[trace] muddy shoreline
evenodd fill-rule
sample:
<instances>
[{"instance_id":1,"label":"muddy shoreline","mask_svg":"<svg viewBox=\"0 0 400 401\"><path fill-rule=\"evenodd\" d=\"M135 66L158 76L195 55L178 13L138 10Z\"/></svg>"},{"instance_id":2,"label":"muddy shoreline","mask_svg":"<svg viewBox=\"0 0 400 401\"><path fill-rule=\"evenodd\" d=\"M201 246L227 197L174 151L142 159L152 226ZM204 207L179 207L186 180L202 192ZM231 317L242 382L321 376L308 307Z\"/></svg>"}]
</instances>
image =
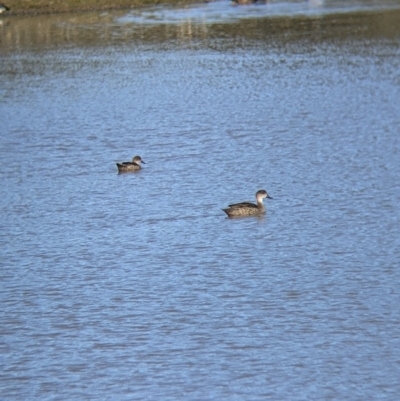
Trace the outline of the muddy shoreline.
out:
<instances>
[{"instance_id":1,"label":"muddy shoreline","mask_svg":"<svg viewBox=\"0 0 400 401\"><path fill-rule=\"evenodd\" d=\"M130 9L155 5L181 5L198 3L203 0L51 0L12 0L0 3L10 8L10 10L5 12L0 16L25 15L76 12L99 11Z\"/></svg>"}]
</instances>

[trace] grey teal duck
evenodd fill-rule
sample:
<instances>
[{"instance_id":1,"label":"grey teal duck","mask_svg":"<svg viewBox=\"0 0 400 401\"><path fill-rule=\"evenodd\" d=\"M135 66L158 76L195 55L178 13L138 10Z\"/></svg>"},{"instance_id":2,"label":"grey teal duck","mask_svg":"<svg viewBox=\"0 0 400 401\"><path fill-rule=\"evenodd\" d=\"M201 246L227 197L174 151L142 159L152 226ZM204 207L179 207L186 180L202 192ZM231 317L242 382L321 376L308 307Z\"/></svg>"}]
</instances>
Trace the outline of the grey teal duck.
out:
<instances>
[{"instance_id":1,"label":"grey teal duck","mask_svg":"<svg viewBox=\"0 0 400 401\"><path fill-rule=\"evenodd\" d=\"M249 202L243 202L234 204L230 204L228 208L222 209L229 217L249 216L260 215L265 213L265 208L263 203L263 199L267 198L274 199L264 190L259 190L256 194L256 204Z\"/></svg>"},{"instance_id":2,"label":"grey teal duck","mask_svg":"<svg viewBox=\"0 0 400 401\"><path fill-rule=\"evenodd\" d=\"M141 158L140 156L134 156L131 162L127 162L117 163L118 171L119 173L136 171L142 169L141 164L141 163L145 163Z\"/></svg>"}]
</instances>

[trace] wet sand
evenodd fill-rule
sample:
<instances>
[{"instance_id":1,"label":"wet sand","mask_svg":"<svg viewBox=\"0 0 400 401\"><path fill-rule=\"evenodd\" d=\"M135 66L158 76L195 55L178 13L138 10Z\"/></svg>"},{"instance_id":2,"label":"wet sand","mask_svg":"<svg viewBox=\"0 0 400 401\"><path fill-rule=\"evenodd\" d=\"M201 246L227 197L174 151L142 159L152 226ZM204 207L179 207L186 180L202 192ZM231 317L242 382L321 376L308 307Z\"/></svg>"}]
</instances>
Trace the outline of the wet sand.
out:
<instances>
[{"instance_id":1,"label":"wet sand","mask_svg":"<svg viewBox=\"0 0 400 401\"><path fill-rule=\"evenodd\" d=\"M10 15L33 14L61 13L66 12L89 11L101 10L124 9L135 8L145 6L161 4L188 4L202 1L200 0L132 0L52 0L13 0L15 1L2 3L11 9L3 13L2 16Z\"/></svg>"}]
</instances>

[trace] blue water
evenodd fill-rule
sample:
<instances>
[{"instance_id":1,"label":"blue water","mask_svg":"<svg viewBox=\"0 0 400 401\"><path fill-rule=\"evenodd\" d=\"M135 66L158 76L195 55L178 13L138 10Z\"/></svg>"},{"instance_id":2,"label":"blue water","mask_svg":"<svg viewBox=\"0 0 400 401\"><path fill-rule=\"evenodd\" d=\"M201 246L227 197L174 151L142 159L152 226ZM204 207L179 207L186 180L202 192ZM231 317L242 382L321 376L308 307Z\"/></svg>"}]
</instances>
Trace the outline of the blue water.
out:
<instances>
[{"instance_id":1,"label":"blue water","mask_svg":"<svg viewBox=\"0 0 400 401\"><path fill-rule=\"evenodd\" d=\"M0 392L2 400L112 399L131 400L397 400L400 389L400 180L400 30L376 23L394 15L336 15L319 31L308 17L289 22L288 31L264 35L275 23L267 18L255 24L246 18L237 25L199 27L192 31L189 25L170 26L167 31L142 31L131 37L130 24L118 22L119 14L108 27L82 23L89 15L47 17L9 18L3 27L9 34L3 42L0 93L1 127L0 144L1 176L0 263ZM274 199L264 201L268 212L262 217L228 219L220 209L235 201L254 201L255 191L264 188ZM138 153L146 163L138 173L118 175L115 163L130 159ZM67 32L74 40L64 44Z\"/></svg>"}]
</instances>

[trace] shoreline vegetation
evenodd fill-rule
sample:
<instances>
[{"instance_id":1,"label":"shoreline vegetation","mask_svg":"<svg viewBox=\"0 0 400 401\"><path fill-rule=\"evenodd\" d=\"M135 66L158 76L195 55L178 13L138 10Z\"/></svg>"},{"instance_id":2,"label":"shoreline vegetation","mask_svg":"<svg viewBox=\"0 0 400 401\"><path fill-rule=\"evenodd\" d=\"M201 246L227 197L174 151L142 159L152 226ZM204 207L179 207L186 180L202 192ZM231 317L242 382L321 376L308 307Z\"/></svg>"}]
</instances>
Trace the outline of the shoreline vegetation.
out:
<instances>
[{"instance_id":1,"label":"shoreline vegetation","mask_svg":"<svg viewBox=\"0 0 400 401\"><path fill-rule=\"evenodd\" d=\"M71 12L99 11L114 10L131 9L148 6L165 5L182 5L198 3L205 0L11 0L0 3L10 8L9 11L4 12L1 16L12 15L62 13Z\"/></svg>"}]
</instances>

